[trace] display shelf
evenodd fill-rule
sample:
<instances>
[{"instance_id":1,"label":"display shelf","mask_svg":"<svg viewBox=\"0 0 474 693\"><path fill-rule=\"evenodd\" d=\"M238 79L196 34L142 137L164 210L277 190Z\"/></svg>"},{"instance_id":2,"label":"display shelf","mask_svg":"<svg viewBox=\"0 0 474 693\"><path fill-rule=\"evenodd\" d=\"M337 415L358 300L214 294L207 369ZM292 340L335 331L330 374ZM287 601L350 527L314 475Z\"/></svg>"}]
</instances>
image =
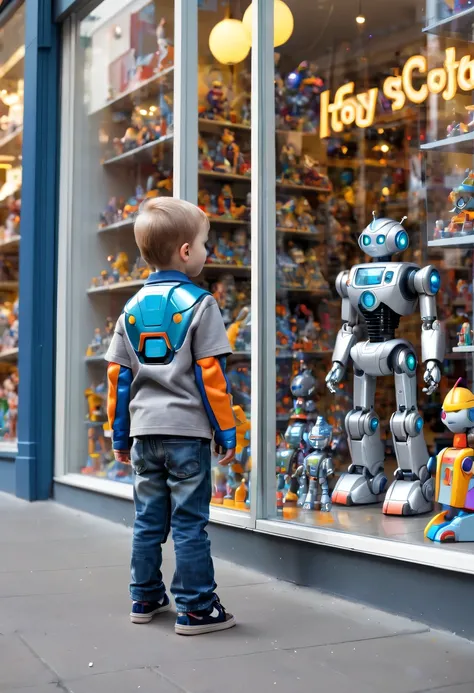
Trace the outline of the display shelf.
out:
<instances>
[{"instance_id":1,"label":"display shelf","mask_svg":"<svg viewBox=\"0 0 474 693\"><path fill-rule=\"evenodd\" d=\"M251 126L239 123L233 123L229 121L225 120L216 120L204 118L199 117L198 121L199 129L205 132L214 132L219 131L224 128L227 128L231 130L251 132Z\"/></svg>"},{"instance_id":2,"label":"display shelf","mask_svg":"<svg viewBox=\"0 0 474 693\"><path fill-rule=\"evenodd\" d=\"M85 362L90 364L95 363L95 364L100 363L106 364L105 357L105 353L101 353L103 354L98 354L90 356L86 356L84 359Z\"/></svg>"},{"instance_id":3,"label":"display shelf","mask_svg":"<svg viewBox=\"0 0 474 693\"><path fill-rule=\"evenodd\" d=\"M9 240L0 241L0 253L3 253L15 251L19 249L20 235L13 235Z\"/></svg>"},{"instance_id":4,"label":"display shelf","mask_svg":"<svg viewBox=\"0 0 474 693\"><path fill-rule=\"evenodd\" d=\"M199 169L199 176L206 178L213 178L219 180L226 181L245 182L249 184L251 183L251 177L243 175L237 174L226 173L214 171L208 171Z\"/></svg>"},{"instance_id":5,"label":"display shelf","mask_svg":"<svg viewBox=\"0 0 474 693\"><path fill-rule=\"evenodd\" d=\"M144 280L134 280L130 281L118 282L113 284L102 286L95 287L91 287L87 289L87 293L92 295L110 293L110 292L117 293L129 293L140 288L144 285Z\"/></svg>"},{"instance_id":6,"label":"display shelf","mask_svg":"<svg viewBox=\"0 0 474 693\"><path fill-rule=\"evenodd\" d=\"M276 185L277 189L286 189L294 191L305 191L310 192L325 193L329 194L332 192L329 188L321 186L315 186L301 185L293 183L287 182L277 181Z\"/></svg>"},{"instance_id":7,"label":"display shelf","mask_svg":"<svg viewBox=\"0 0 474 693\"><path fill-rule=\"evenodd\" d=\"M332 352L328 350L324 351L320 350L309 350L307 351L299 350L288 352L284 352L276 353L275 358L279 360L301 360L304 356L317 357L331 356ZM228 358L251 358L251 351L234 351Z\"/></svg>"},{"instance_id":8,"label":"display shelf","mask_svg":"<svg viewBox=\"0 0 474 693\"><path fill-rule=\"evenodd\" d=\"M406 164L402 162L400 163L388 160L362 159L340 159L332 160L329 156L327 166L329 168L360 168L364 167L369 168L381 168L385 169L387 168L402 169L406 170Z\"/></svg>"},{"instance_id":9,"label":"display shelf","mask_svg":"<svg viewBox=\"0 0 474 693\"><path fill-rule=\"evenodd\" d=\"M431 23L423 29L423 33L433 34L441 36L464 39L468 41L472 41L472 26L474 23L474 6L465 10Z\"/></svg>"},{"instance_id":10,"label":"display shelf","mask_svg":"<svg viewBox=\"0 0 474 693\"><path fill-rule=\"evenodd\" d=\"M125 219L107 226L100 228L98 228L98 233L102 233L113 232L122 230L127 229L132 229L134 224L134 216L129 218Z\"/></svg>"},{"instance_id":11,"label":"display shelf","mask_svg":"<svg viewBox=\"0 0 474 693\"><path fill-rule=\"evenodd\" d=\"M228 272L234 274L235 276L244 275L246 276L251 274L251 267L232 264L214 263L208 263L203 266L203 272L217 271L220 272Z\"/></svg>"},{"instance_id":12,"label":"display shelf","mask_svg":"<svg viewBox=\"0 0 474 693\"><path fill-rule=\"evenodd\" d=\"M474 154L474 130L460 135L445 138L428 143L422 144L420 147L421 150L426 151L437 150L454 151L458 153Z\"/></svg>"},{"instance_id":13,"label":"display shelf","mask_svg":"<svg viewBox=\"0 0 474 693\"><path fill-rule=\"evenodd\" d=\"M13 453L16 455L18 452L18 444L17 440L3 440L1 441L0 442L0 455L3 453Z\"/></svg>"},{"instance_id":14,"label":"display shelf","mask_svg":"<svg viewBox=\"0 0 474 693\"><path fill-rule=\"evenodd\" d=\"M4 136L0 140L0 154L3 156L19 156L19 153L21 153L21 140L23 131L23 127L18 127L15 131Z\"/></svg>"},{"instance_id":15,"label":"display shelf","mask_svg":"<svg viewBox=\"0 0 474 693\"><path fill-rule=\"evenodd\" d=\"M304 231L300 229L295 229L276 226L277 233L290 235L294 237L302 237L310 239L316 242L320 242L321 240L320 234L324 233L320 228L317 233Z\"/></svg>"},{"instance_id":16,"label":"display shelf","mask_svg":"<svg viewBox=\"0 0 474 693\"><path fill-rule=\"evenodd\" d=\"M474 234L466 236L460 236L449 238L437 239L428 241L428 247L447 247L470 246L474 246Z\"/></svg>"},{"instance_id":17,"label":"display shelf","mask_svg":"<svg viewBox=\"0 0 474 693\"><path fill-rule=\"evenodd\" d=\"M0 364L5 362L9 363L13 363L17 362L18 358L18 352L19 352L18 348L14 348L10 349L6 349L0 352Z\"/></svg>"},{"instance_id":18,"label":"display shelf","mask_svg":"<svg viewBox=\"0 0 474 693\"><path fill-rule=\"evenodd\" d=\"M330 289L322 289L314 290L307 288L280 287L277 286L276 292L280 294L282 293L291 294L307 294L315 297L316 298L324 298L330 296Z\"/></svg>"},{"instance_id":19,"label":"display shelf","mask_svg":"<svg viewBox=\"0 0 474 693\"><path fill-rule=\"evenodd\" d=\"M153 154L154 150L160 147L165 147L173 142L173 134L168 134L166 135L146 144L110 158L103 161L103 166L109 166L122 164L126 165L135 164L153 164Z\"/></svg>"},{"instance_id":20,"label":"display shelf","mask_svg":"<svg viewBox=\"0 0 474 693\"><path fill-rule=\"evenodd\" d=\"M0 281L0 291L9 291L14 292L18 291L19 287L19 282L14 280L6 280L4 281Z\"/></svg>"},{"instance_id":21,"label":"display shelf","mask_svg":"<svg viewBox=\"0 0 474 693\"><path fill-rule=\"evenodd\" d=\"M453 352L458 353L474 353L474 345L470 346L459 346L453 347Z\"/></svg>"},{"instance_id":22,"label":"display shelf","mask_svg":"<svg viewBox=\"0 0 474 693\"><path fill-rule=\"evenodd\" d=\"M250 226L250 221L241 220L237 219L231 219L213 216L208 216L209 222L214 225L218 224L219 225L223 224L235 226L239 225L242 226Z\"/></svg>"},{"instance_id":23,"label":"display shelf","mask_svg":"<svg viewBox=\"0 0 474 693\"><path fill-rule=\"evenodd\" d=\"M97 109L90 111L89 115L95 115L112 106L117 110L125 110L130 97L138 95L142 92L146 92L148 87L152 87L163 78L173 72L175 66L170 66L149 78L140 82L122 93L118 96L109 100Z\"/></svg>"}]
</instances>

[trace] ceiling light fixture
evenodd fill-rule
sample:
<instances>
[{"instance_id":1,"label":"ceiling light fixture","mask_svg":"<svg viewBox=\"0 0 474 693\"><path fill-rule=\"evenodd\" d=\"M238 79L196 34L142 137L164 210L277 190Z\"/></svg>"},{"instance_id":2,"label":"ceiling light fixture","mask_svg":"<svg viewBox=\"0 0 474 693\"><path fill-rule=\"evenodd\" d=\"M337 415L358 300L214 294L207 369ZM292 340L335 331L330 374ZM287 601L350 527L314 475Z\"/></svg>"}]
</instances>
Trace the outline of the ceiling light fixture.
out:
<instances>
[{"instance_id":1,"label":"ceiling light fixture","mask_svg":"<svg viewBox=\"0 0 474 693\"><path fill-rule=\"evenodd\" d=\"M355 20L359 25L363 25L365 23L366 19L364 15L362 13L362 0L360 0L359 5L359 10L358 14L355 19Z\"/></svg>"}]
</instances>

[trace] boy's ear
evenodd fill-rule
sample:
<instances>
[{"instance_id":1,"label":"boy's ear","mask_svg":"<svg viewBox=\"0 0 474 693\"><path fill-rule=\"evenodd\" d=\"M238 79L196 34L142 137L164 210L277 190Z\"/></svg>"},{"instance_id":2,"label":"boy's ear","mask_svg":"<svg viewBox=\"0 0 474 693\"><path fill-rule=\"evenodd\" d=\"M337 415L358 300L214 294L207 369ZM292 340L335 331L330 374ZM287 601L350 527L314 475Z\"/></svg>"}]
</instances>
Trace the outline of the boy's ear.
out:
<instances>
[{"instance_id":1,"label":"boy's ear","mask_svg":"<svg viewBox=\"0 0 474 693\"><path fill-rule=\"evenodd\" d=\"M179 253L180 258L183 262L187 262L189 259L190 252L190 248L189 243L186 243L181 246Z\"/></svg>"}]
</instances>

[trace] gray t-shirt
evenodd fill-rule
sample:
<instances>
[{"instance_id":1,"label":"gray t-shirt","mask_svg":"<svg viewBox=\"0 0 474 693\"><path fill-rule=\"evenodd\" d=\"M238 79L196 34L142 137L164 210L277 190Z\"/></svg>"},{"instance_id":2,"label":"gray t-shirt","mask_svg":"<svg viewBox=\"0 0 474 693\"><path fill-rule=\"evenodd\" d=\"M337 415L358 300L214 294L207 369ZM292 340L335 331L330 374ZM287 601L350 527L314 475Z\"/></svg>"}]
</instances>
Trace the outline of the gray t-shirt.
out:
<instances>
[{"instance_id":1,"label":"gray t-shirt","mask_svg":"<svg viewBox=\"0 0 474 693\"><path fill-rule=\"evenodd\" d=\"M205 296L195 308L193 318L182 347L176 352L172 361L166 365L141 364L131 344L125 329L123 313L118 320L110 346L105 356L106 360L130 368L133 374L130 396L131 437L150 435L175 435L212 439L211 427L195 380L194 361L212 356L220 356L232 353L219 307L212 296Z\"/></svg>"}]
</instances>

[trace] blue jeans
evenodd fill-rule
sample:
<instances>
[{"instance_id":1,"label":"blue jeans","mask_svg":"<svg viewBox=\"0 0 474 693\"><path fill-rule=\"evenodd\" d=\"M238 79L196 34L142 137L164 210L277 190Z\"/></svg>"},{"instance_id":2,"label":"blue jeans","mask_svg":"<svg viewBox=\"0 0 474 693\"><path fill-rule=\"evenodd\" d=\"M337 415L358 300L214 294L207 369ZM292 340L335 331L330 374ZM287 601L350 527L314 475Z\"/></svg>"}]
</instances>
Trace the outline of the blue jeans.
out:
<instances>
[{"instance_id":1,"label":"blue jeans","mask_svg":"<svg viewBox=\"0 0 474 693\"><path fill-rule=\"evenodd\" d=\"M209 507L211 496L211 457L209 440L184 437L158 436L147 436L134 439L131 455L134 477L135 521L133 535L130 594L133 601L148 601L161 600L165 593L161 570L162 558L162 545L166 540L171 526L176 558L176 569L172 580L171 589L178 611L189 612L209 608L215 600L214 590L216 586L208 536L205 528L209 519Z\"/></svg>"}]
</instances>

